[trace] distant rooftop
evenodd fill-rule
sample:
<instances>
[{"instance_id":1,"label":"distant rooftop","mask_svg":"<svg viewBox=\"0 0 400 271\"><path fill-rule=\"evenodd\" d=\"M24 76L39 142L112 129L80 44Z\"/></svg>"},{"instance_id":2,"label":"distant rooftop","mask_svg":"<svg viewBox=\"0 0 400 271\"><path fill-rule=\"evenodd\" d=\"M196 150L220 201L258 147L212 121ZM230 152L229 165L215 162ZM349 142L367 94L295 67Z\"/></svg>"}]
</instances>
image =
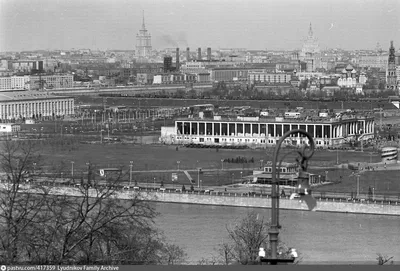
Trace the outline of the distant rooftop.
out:
<instances>
[{"instance_id":1,"label":"distant rooftop","mask_svg":"<svg viewBox=\"0 0 400 271\"><path fill-rule=\"evenodd\" d=\"M51 99L66 98L70 98L72 97L61 96L57 96L46 93L48 92L28 91L14 91L12 92L0 92L0 102L4 101L23 100L34 100Z\"/></svg>"}]
</instances>

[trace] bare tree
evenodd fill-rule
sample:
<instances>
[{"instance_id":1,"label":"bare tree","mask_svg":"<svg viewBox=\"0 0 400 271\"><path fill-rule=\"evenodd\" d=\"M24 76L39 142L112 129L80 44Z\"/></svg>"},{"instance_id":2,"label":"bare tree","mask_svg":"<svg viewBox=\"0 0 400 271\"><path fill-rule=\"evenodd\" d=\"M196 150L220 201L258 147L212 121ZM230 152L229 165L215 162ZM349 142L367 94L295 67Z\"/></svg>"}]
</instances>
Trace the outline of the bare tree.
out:
<instances>
[{"instance_id":1,"label":"bare tree","mask_svg":"<svg viewBox=\"0 0 400 271\"><path fill-rule=\"evenodd\" d=\"M393 255L392 257L385 256L387 255L383 255L379 253L376 255L379 257L375 258L378 260L378 265L384 265L388 263L391 265L393 265L394 261L393 263L393 257L394 259Z\"/></svg>"},{"instance_id":2,"label":"bare tree","mask_svg":"<svg viewBox=\"0 0 400 271\"><path fill-rule=\"evenodd\" d=\"M218 255L222 260L220 262L224 265L229 265L234 259L233 249L233 245L228 243L223 242L225 243L220 244L217 249Z\"/></svg>"},{"instance_id":3,"label":"bare tree","mask_svg":"<svg viewBox=\"0 0 400 271\"><path fill-rule=\"evenodd\" d=\"M221 244L219 251L219 256L223 258L223 264L231 264L235 262L242 264L254 264L258 256L259 247L264 247L267 255L270 253L269 239L268 231L270 227L270 221L263 220L265 219L259 216L256 212L252 211L247 214L244 218L232 224L227 226L227 229L230 242ZM279 240L278 246L279 258L289 258L290 256L289 250L285 244Z\"/></svg>"},{"instance_id":4,"label":"bare tree","mask_svg":"<svg viewBox=\"0 0 400 271\"><path fill-rule=\"evenodd\" d=\"M129 198L122 198L119 184L121 175L109 178L104 182L95 182L92 176L92 170L89 164L87 180L83 179L73 187L53 186L57 179L50 181L48 175L39 177L39 165L40 157L37 153L36 145L32 142L16 141L7 141L4 145L3 150L0 154L0 165L4 173L0 189L1 196L0 201L0 262L8 264L26 263L33 264L175 264L183 263L186 256L185 252L176 245L168 244L163 236L155 227L154 219L157 214L144 195L136 191L130 191ZM33 178L35 182L25 182Z\"/></svg>"},{"instance_id":5,"label":"bare tree","mask_svg":"<svg viewBox=\"0 0 400 271\"><path fill-rule=\"evenodd\" d=\"M5 141L1 144L0 159L0 166L2 173L1 179L0 196L0 261L7 264L12 264L26 260L26 256L21 249L25 241L29 238L30 228L33 224L41 223L39 214L41 209L45 204L45 192L37 195L26 193L26 187L29 180L36 177L35 169L40 163L40 157L37 153L36 145L31 141Z\"/></svg>"},{"instance_id":6,"label":"bare tree","mask_svg":"<svg viewBox=\"0 0 400 271\"><path fill-rule=\"evenodd\" d=\"M187 255L185 251L181 248L178 246L174 244L166 244L163 249L163 253L162 258L163 258L165 263L169 265L180 265L185 263L187 259Z\"/></svg>"}]
</instances>

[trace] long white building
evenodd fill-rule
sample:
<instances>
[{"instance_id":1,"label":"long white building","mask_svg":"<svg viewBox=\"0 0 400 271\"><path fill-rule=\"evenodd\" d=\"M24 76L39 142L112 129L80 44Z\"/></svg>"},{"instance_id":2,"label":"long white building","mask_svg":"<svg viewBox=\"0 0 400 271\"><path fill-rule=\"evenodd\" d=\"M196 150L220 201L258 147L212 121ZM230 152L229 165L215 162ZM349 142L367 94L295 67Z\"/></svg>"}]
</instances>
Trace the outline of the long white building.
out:
<instances>
[{"instance_id":1,"label":"long white building","mask_svg":"<svg viewBox=\"0 0 400 271\"><path fill-rule=\"evenodd\" d=\"M67 74L61 74L59 75L41 75L43 76L36 75L16 76L0 77L0 91L15 90L30 90L43 88L44 89L64 89L73 87L73 75Z\"/></svg>"},{"instance_id":2,"label":"long white building","mask_svg":"<svg viewBox=\"0 0 400 271\"><path fill-rule=\"evenodd\" d=\"M293 129L301 129L310 133L315 140L316 146L321 147L330 147L339 146L344 143L353 140L362 135L363 140L373 139L374 135L374 117L354 117L344 116L341 118L321 119L316 121L306 121L302 120L278 118L274 119L244 118L240 120L210 119L176 119L174 127L162 127L160 142L168 144L186 144L223 145L244 145L256 147L263 147L276 144L280 137L285 133ZM287 138L285 144L297 146L303 144L305 139L302 137Z\"/></svg>"},{"instance_id":3,"label":"long white building","mask_svg":"<svg viewBox=\"0 0 400 271\"><path fill-rule=\"evenodd\" d=\"M0 92L0 120L23 119L21 118L29 119L38 119L44 117L63 116L74 115L74 99L75 98L49 95L43 92L27 91L21 91L17 92Z\"/></svg>"},{"instance_id":4,"label":"long white building","mask_svg":"<svg viewBox=\"0 0 400 271\"><path fill-rule=\"evenodd\" d=\"M29 85L30 77L28 76L10 76L8 77L0 77L0 91L5 90L22 90L29 89Z\"/></svg>"}]
</instances>

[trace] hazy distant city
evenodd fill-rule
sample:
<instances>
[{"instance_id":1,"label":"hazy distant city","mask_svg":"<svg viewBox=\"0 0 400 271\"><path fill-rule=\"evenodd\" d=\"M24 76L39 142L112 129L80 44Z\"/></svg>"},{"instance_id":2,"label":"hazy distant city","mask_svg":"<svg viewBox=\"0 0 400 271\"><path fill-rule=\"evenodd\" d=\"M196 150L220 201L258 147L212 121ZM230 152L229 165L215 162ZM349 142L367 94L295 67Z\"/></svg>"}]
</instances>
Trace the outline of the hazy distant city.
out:
<instances>
[{"instance_id":1,"label":"hazy distant city","mask_svg":"<svg viewBox=\"0 0 400 271\"><path fill-rule=\"evenodd\" d=\"M400 75L399 2L395 1L294 1L290 0L208 1L99 1L0 0L0 263L6 266L31 265L32 270L65 265L71 270L115 270L124 265L194 265L357 264L386 265L399 263L400 169L398 154L400 143Z\"/></svg>"}]
</instances>

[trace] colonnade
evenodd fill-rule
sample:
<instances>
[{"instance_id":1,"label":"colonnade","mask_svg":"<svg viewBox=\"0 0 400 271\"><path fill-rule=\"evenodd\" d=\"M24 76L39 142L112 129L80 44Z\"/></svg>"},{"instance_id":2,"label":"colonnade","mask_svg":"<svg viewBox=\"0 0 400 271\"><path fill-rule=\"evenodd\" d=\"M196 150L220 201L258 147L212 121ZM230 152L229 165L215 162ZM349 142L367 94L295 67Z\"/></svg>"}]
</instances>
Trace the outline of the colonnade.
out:
<instances>
[{"instance_id":1,"label":"colonnade","mask_svg":"<svg viewBox=\"0 0 400 271\"><path fill-rule=\"evenodd\" d=\"M270 137L280 137L286 132L295 129L301 129L310 133L315 138L325 138L332 139L359 134L374 134L374 119L348 120L329 123L306 123L302 122L290 123L272 123L230 122L208 121L195 121L191 120L179 121L175 121L175 129L178 135L215 136L231 136L235 137L239 136L264 137L267 135Z\"/></svg>"},{"instance_id":2,"label":"colonnade","mask_svg":"<svg viewBox=\"0 0 400 271\"><path fill-rule=\"evenodd\" d=\"M56 99L41 100L11 101L4 101L0 103L0 119L8 119L15 118L17 119L21 117L29 118L33 115L51 116L53 115L70 115L74 114L74 98L66 98L62 99L58 98Z\"/></svg>"}]
</instances>

